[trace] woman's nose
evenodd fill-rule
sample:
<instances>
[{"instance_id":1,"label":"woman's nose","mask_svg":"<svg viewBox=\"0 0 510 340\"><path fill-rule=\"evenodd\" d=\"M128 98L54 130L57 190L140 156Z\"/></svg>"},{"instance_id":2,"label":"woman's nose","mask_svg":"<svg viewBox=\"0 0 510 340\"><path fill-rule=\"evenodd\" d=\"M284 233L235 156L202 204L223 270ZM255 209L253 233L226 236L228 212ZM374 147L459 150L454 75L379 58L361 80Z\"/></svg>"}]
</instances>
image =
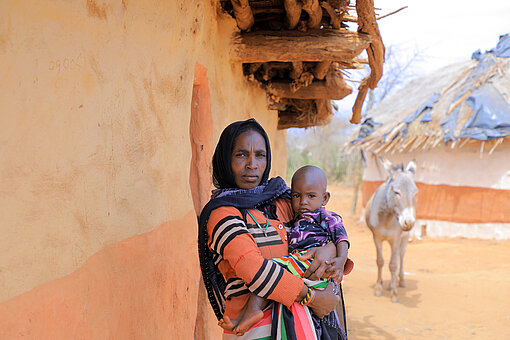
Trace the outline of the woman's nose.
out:
<instances>
[{"instance_id":1,"label":"woman's nose","mask_svg":"<svg viewBox=\"0 0 510 340\"><path fill-rule=\"evenodd\" d=\"M247 167L253 169L257 167L256 160L254 155L252 155L248 157L247 162Z\"/></svg>"}]
</instances>

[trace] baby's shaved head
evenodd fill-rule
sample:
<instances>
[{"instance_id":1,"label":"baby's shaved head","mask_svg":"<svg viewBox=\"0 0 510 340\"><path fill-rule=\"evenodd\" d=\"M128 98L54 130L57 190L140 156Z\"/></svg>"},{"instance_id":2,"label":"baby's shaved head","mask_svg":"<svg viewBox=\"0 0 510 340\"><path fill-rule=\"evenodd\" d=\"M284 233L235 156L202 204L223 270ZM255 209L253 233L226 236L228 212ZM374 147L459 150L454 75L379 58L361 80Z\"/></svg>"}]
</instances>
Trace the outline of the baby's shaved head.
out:
<instances>
[{"instance_id":1,"label":"baby's shaved head","mask_svg":"<svg viewBox=\"0 0 510 340\"><path fill-rule=\"evenodd\" d=\"M323 170L315 166L310 165L306 165L298 169L294 174L292 178L292 186L294 186L297 181L305 180L313 182L320 186L324 193L327 189L327 177Z\"/></svg>"}]
</instances>

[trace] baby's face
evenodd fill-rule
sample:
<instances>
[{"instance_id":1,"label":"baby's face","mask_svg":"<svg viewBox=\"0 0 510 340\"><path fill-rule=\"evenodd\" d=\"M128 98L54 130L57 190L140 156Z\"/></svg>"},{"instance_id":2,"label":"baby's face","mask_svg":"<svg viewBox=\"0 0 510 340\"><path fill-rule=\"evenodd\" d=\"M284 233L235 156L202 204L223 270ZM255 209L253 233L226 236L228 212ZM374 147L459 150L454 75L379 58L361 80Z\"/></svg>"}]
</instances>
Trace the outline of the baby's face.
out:
<instances>
[{"instance_id":1,"label":"baby's face","mask_svg":"<svg viewBox=\"0 0 510 340\"><path fill-rule=\"evenodd\" d=\"M292 182L291 195L291 203L295 214L300 215L307 212L312 212L320 208L328 202L329 195L326 191L323 183L312 176L301 176L300 178Z\"/></svg>"}]
</instances>

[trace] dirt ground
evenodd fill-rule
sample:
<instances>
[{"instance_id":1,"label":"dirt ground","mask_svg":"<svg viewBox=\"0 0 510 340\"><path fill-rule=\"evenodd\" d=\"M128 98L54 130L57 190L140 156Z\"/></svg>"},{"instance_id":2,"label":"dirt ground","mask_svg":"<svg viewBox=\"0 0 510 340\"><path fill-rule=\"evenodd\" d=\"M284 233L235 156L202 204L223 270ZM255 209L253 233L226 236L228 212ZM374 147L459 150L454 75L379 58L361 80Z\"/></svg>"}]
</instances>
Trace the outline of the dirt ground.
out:
<instances>
[{"instance_id":1,"label":"dirt ground","mask_svg":"<svg viewBox=\"0 0 510 340\"><path fill-rule=\"evenodd\" d=\"M374 296L374 288L377 272L375 260L375 249L370 231L360 219L360 207L354 216L350 215L353 193L353 189L337 185L330 185L331 199L326 208L342 215L351 241L350 256L355 262L355 270L344 278L343 288L346 307L349 340L360 339L510 339L510 241L503 241L468 239L414 239L409 243L404 261L407 287L398 289L399 302L392 303L387 289L390 277L388 266L390 251L388 243L383 245L385 263L383 273L385 291L381 297Z\"/></svg>"}]
</instances>

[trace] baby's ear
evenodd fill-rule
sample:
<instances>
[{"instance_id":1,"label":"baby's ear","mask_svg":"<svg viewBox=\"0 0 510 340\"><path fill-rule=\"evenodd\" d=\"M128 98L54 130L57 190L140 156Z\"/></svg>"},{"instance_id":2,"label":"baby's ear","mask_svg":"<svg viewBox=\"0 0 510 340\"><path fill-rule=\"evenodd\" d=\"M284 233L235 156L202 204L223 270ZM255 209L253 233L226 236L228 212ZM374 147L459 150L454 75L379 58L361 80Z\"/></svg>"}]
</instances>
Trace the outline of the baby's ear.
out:
<instances>
[{"instance_id":1,"label":"baby's ear","mask_svg":"<svg viewBox=\"0 0 510 340\"><path fill-rule=\"evenodd\" d=\"M323 196L323 200L322 205L325 206L328 202L330 198L330 194L329 192L325 192Z\"/></svg>"}]
</instances>

